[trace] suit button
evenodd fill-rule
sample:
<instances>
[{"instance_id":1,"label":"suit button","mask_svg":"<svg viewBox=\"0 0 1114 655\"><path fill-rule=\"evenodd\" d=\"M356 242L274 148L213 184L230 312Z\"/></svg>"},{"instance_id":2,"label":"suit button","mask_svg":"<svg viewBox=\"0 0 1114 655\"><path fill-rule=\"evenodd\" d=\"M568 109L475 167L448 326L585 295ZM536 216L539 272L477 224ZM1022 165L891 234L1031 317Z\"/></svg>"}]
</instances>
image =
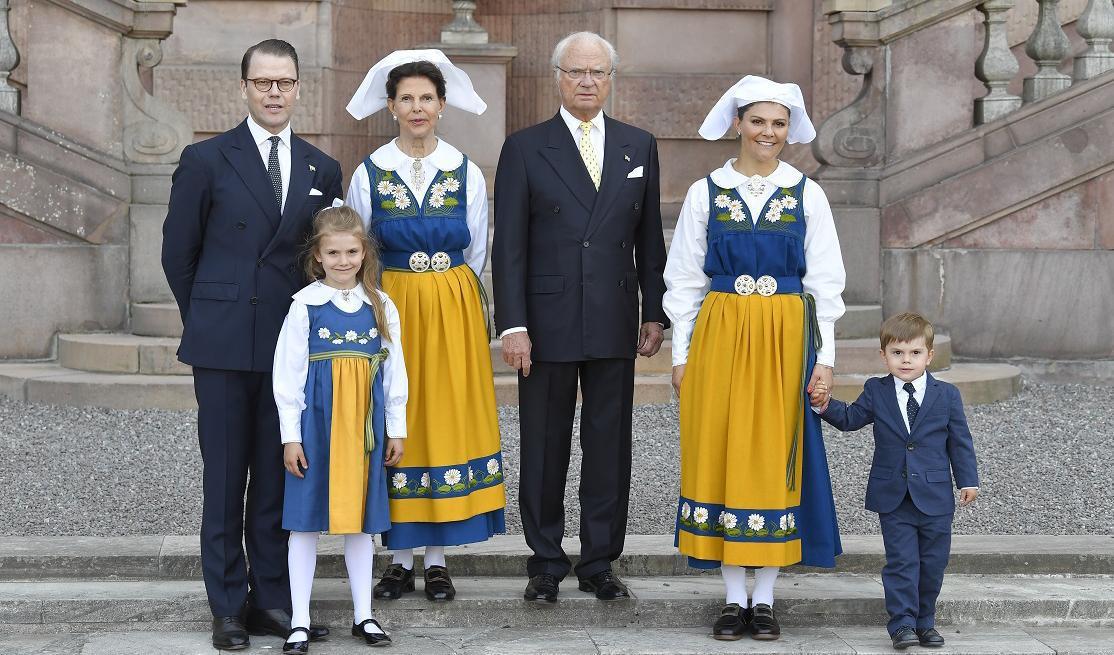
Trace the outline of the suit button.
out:
<instances>
[{"instance_id":1,"label":"suit button","mask_svg":"<svg viewBox=\"0 0 1114 655\"><path fill-rule=\"evenodd\" d=\"M236 228L240 230L244 230L246 227L246 223L243 221L241 221L236 223Z\"/></svg>"},{"instance_id":2,"label":"suit button","mask_svg":"<svg viewBox=\"0 0 1114 655\"><path fill-rule=\"evenodd\" d=\"M258 303L258 298L253 296L253 297L250 298L250 304L255 305L259 304Z\"/></svg>"},{"instance_id":3,"label":"suit button","mask_svg":"<svg viewBox=\"0 0 1114 655\"><path fill-rule=\"evenodd\" d=\"M916 446L914 445L916 444L911 443L907 444L907 450L911 451L915 450Z\"/></svg>"},{"instance_id":4,"label":"suit button","mask_svg":"<svg viewBox=\"0 0 1114 655\"><path fill-rule=\"evenodd\" d=\"M264 260L261 258L256 261L257 268L262 268L264 265Z\"/></svg>"},{"instance_id":5,"label":"suit button","mask_svg":"<svg viewBox=\"0 0 1114 655\"><path fill-rule=\"evenodd\" d=\"M554 206L552 211L556 214L559 213L560 213L560 207L558 206Z\"/></svg>"},{"instance_id":6,"label":"suit button","mask_svg":"<svg viewBox=\"0 0 1114 655\"><path fill-rule=\"evenodd\" d=\"M636 202L632 205L632 209L637 212L640 208L640 203Z\"/></svg>"},{"instance_id":7,"label":"suit button","mask_svg":"<svg viewBox=\"0 0 1114 655\"><path fill-rule=\"evenodd\" d=\"M627 244L626 243L625 241L621 241L620 244L620 248L625 248Z\"/></svg>"},{"instance_id":8,"label":"suit button","mask_svg":"<svg viewBox=\"0 0 1114 655\"><path fill-rule=\"evenodd\" d=\"M901 475L903 479L907 478L907 474L906 471L903 471Z\"/></svg>"},{"instance_id":9,"label":"suit button","mask_svg":"<svg viewBox=\"0 0 1114 655\"><path fill-rule=\"evenodd\" d=\"M589 248L590 246L590 242L588 241L584 241L583 243L583 247L585 248Z\"/></svg>"},{"instance_id":10,"label":"suit button","mask_svg":"<svg viewBox=\"0 0 1114 655\"><path fill-rule=\"evenodd\" d=\"M292 264L288 266L288 270L291 274L295 274L297 271L297 267Z\"/></svg>"}]
</instances>

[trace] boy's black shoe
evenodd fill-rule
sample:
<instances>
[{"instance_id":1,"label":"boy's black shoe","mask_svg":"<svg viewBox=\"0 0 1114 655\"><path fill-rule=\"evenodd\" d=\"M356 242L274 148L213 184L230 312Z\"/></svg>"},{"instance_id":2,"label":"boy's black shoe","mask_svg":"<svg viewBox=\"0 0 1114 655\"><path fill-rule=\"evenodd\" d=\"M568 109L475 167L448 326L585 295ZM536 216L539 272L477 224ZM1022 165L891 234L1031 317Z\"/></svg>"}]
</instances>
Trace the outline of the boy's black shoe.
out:
<instances>
[{"instance_id":1,"label":"boy's black shoe","mask_svg":"<svg viewBox=\"0 0 1114 655\"><path fill-rule=\"evenodd\" d=\"M922 630L916 630L916 634L919 640L919 644L924 647L944 647L945 641L941 634L934 628L929 628Z\"/></svg>"},{"instance_id":2,"label":"boy's black shoe","mask_svg":"<svg viewBox=\"0 0 1114 655\"><path fill-rule=\"evenodd\" d=\"M902 626L891 635L893 648L900 650L920 644L920 640L913 628L906 626Z\"/></svg>"},{"instance_id":3,"label":"boy's black shoe","mask_svg":"<svg viewBox=\"0 0 1114 655\"><path fill-rule=\"evenodd\" d=\"M762 603L755 605L751 610L750 632L753 639L760 640L777 640L780 636L780 628L773 610L769 605Z\"/></svg>"},{"instance_id":4,"label":"boy's black shoe","mask_svg":"<svg viewBox=\"0 0 1114 655\"><path fill-rule=\"evenodd\" d=\"M369 632L365 631L364 626L367 624L373 624L382 631L382 626L374 619L368 619L357 624L353 623L351 631L353 636L362 637L368 645L377 647L388 646L392 644L390 636L385 633Z\"/></svg>"},{"instance_id":5,"label":"boy's black shoe","mask_svg":"<svg viewBox=\"0 0 1114 655\"><path fill-rule=\"evenodd\" d=\"M239 616L228 616L226 617L213 617L212 622L212 645L219 650L239 650L249 647L249 636Z\"/></svg>"},{"instance_id":6,"label":"boy's black shoe","mask_svg":"<svg viewBox=\"0 0 1114 655\"><path fill-rule=\"evenodd\" d=\"M543 573L530 578L524 593L524 599L528 601L534 601L556 603L559 590L559 583L556 577L551 574Z\"/></svg>"},{"instance_id":7,"label":"boy's black shoe","mask_svg":"<svg viewBox=\"0 0 1114 655\"><path fill-rule=\"evenodd\" d=\"M745 609L736 603L729 603L721 610L721 614L713 626L713 638L720 640L738 640L747 632L751 618L749 609Z\"/></svg>"},{"instance_id":8,"label":"boy's black shoe","mask_svg":"<svg viewBox=\"0 0 1114 655\"><path fill-rule=\"evenodd\" d=\"M426 597L430 600L439 602L450 601L454 599L456 590L445 566L429 566L425 568L424 575L425 585L424 589Z\"/></svg>"},{"instance_id":9,"label":"boy's black shoe","mask_svg":"<svg viewBox=\"0 0 1114 655\"><path fill-rule=\"evenodd\" d=\"M414 573L412 569L407 569L400 564L392 564L387 567L380 581L373 587L373 596L377 599L398 599L405 593L414 591Z\"/></svg>"}]
</instances>

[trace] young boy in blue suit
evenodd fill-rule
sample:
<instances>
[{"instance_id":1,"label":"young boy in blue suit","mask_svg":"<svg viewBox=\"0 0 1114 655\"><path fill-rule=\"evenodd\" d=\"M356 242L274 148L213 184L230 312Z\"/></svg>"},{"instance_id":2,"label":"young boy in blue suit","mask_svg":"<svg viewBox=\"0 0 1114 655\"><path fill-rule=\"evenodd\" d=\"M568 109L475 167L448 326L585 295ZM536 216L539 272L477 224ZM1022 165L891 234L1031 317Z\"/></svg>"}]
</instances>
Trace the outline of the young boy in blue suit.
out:
<instances>
[{"instance_id":1,"label":"young boy in blue suit","mask_svg":"<svg viewBox=\"0 0 1114 655\"><path fill-rule=\"evenodd\" d=\"M830 398L829 389L814 389L810 400L823 419L841 431L853 431L873 423L875 448L867 486L865 508L879 514L887 561L882 573L886 608L890 617L888 628L895 650L915 645L941 647L945 640L934 628L935 608L949 556L955 500L951 489L952 475L960 491L959 506L966 506L975 500L979 485L975 452L958 388L925 372L933 357L933 326L919 314L905 313L887 319L880 328L880 353L891 375L867 380L861 396L851 405Z\"/></svg>"}]
</instances>

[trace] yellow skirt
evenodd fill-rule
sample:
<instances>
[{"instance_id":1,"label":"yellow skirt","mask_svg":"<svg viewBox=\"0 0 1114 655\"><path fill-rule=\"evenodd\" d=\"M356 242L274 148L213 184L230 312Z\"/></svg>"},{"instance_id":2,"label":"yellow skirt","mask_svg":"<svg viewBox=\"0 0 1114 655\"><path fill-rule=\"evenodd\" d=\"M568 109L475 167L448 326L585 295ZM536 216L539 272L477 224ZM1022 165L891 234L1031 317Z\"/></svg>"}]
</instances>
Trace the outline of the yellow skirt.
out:
<instances>
[{"instance_id":1,"label":"yellow skirt","mask_svg":"<svg viewBox=\"0 0 1114 655\"><path fill-rule=\"evenodd\" d=\"M407 437L400 465L388 469L388 493L392 523L448 523L462 520L505 507L501 450L489 342L477 278L467 266L461 265L442 273L387 270L383 276L383 287L400 312L402 345L409 382L407 410Z\"/></svg>"},{"instance_id":2,"label":"yellow skirt","mask_svg":"<svg viewBox=\"0 0 1114 655\"><path fill-rule=\"evenodd\" d=\"M698 315L680 393L681 477L677 540L680 552L693 558L745 566L784 566L801 561L801 546L796 521L801 500L803 410L802 373L808 351L805 306L800 295L781 294L768 297L709 292Z\"/></svg>"}]
</instances>

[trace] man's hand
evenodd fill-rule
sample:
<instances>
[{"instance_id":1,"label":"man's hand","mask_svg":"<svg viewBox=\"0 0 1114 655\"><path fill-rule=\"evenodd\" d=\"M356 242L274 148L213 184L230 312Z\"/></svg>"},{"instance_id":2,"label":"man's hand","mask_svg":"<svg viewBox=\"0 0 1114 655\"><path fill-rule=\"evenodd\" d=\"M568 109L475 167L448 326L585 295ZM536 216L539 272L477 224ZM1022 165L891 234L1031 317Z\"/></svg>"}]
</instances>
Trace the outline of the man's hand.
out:
<instances>
[{"instance_id":1,"label":"man's hand","mask_svg":"<svg viewBox=\"0 0 1114 655\"><path fill-rule=\"evenodd\" d=\"M303 470L308 469L308 463L305 456L302 443L288 443L284 445L284 465L287 471L298 478L304 478Z\"/></svg>"},{"instance_id":2,"label":"man's hand","mask_svg":"<svg viewBox=\"0 0 1114 655\"><path fill-rule=\"evenodd\" d=\"M638 354L646 357L650 357L656 354L659 350L664 338L664 330L661 324L656 322L646 322L641 325L637 350Z\"/></svg>"},{"instance_id":3,"label":"man's hand","mask_svg":"<svg viewBox=\"0 0 1114 655\"><path fill-rule=\"evenodd\" d=\"M528 377L532 364L531 357L532 343L527 332L516 332L503 336L502 341L502 353L503 361L509 366L522 372L523 377Z\"/></svg>"},{"instance_id":4,"label":"man's hand","mask_svg":"<svg viewBox=\"0 0 1114 655\"><path fill-rule=\"evenodd\" d=\"M960 490L959 505L964 508L974 502L978 494L978 489L973 487L968 488L964 488Z\"/></svg>"}]
</instances>

